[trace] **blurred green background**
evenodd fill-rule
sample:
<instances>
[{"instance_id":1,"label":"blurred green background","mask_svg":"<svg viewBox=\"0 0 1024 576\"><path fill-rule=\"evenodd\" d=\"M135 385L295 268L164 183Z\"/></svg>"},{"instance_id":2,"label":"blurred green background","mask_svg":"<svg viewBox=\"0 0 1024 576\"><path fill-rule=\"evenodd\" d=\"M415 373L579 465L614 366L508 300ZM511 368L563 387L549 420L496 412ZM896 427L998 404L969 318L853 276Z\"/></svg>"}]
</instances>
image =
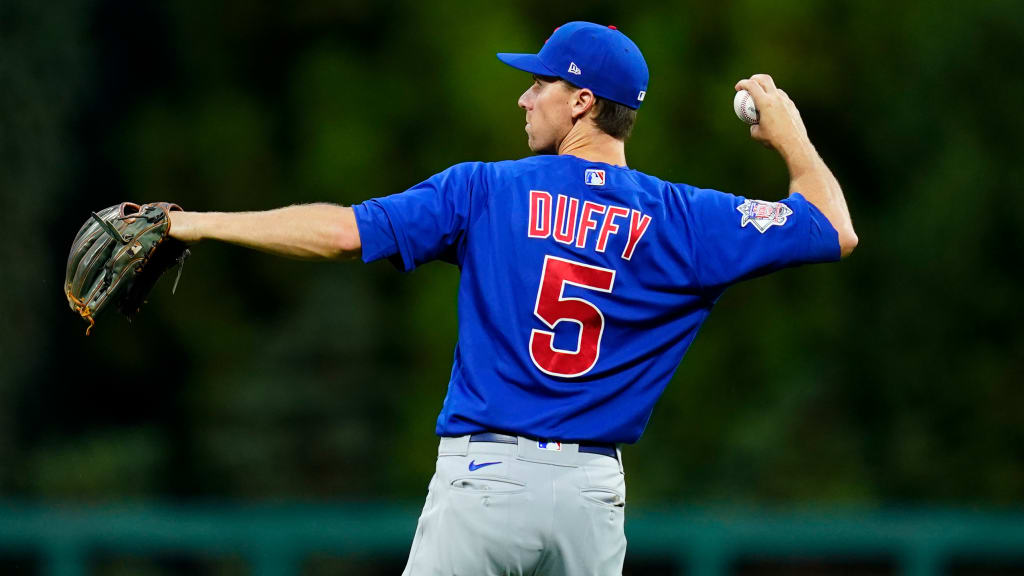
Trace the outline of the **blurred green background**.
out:
<instances>
[{"instance_id":1,"label":"blurred green background","mask_svg":"<svg viewBox=\"0 0 1024 576\"><path fill-rule=\"evenodd\" d=\"M0 498L32 502L422 500L437 448L432 429L447 385L455 339L456 268L435 262L405 276L386 264L294 262L211 242L195 247L174 297L165 279L133 325L111 314L88 336L61 294L67 249L89 211L120 202L169 200L199 211L255 210L318 200L347 204L401 191L456 162L528 156L517 100L530 78L496 61L497 51L536 51L555 26L577 18L616 25L641 46L652 81L626 154L631 167L671 180L764 199L783 198L789 180L778 155L753 143L730 107L736 79L769 72L798 104L815 145L843 185L861 242L852 258L838 265L798 268L735 286L721 299L657 407L642 441L623 450L631 504L683 503L817 507L965 506L1019 510L1024 502L1024 313L1020 304L1022 232L1024 2L596 2L574 8L545 2L273 2L1 1L0 6L0 276Z\"/></svg>"}]
</instances>

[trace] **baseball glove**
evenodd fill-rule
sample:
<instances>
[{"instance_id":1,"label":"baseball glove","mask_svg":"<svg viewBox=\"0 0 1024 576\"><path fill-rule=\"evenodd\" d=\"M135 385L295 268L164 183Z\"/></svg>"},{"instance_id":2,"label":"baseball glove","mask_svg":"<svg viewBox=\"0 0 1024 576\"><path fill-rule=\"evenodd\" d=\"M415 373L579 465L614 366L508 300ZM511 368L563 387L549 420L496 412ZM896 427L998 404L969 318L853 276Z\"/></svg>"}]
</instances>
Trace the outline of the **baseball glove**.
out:
<instances>
[{"instance_id":1,"label":"baseball glove","mask_svg":"<svg viewBox=\"0 0 1024 576\"><path fill-rule=\"evenodd\" d=\"M86 331L87 336L95 324L95 318L112 303L130 320L140 308L146 296L163 273L178 263L179 270L172 292L176 289L183 262L190 255L186 244L169 236L170 226L169 212L182 209L177 204L163 203L137 204L125 202L92 214L79 231L74 241L68 258L65 283L65 293L70 307L90 324Z\"/></svg>"}]
</instances>

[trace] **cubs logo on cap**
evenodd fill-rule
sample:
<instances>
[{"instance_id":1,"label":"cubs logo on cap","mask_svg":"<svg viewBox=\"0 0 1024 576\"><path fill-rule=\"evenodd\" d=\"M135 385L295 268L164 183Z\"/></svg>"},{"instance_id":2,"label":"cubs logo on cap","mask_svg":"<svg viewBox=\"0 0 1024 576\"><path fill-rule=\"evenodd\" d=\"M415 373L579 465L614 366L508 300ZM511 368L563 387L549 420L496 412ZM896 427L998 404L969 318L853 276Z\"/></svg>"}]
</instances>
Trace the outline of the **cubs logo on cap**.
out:
<instances>
[{"instance_id":1,"label":"cubs logo on cap","mask_svg":"<svg viewBox=\"0 0 1024 576\"><path fill-rule=\"evenodd\" d=\"M519 53L498 53L497 57L509 66L541 76L559 77L576 86L590 89L596 95L619 103L633 109L638 109L646 96L649 77L648 67L637 45L614 26L604 26L588 22L570 22L556 29L537 54Z\"/></svg>"}]
</instances>

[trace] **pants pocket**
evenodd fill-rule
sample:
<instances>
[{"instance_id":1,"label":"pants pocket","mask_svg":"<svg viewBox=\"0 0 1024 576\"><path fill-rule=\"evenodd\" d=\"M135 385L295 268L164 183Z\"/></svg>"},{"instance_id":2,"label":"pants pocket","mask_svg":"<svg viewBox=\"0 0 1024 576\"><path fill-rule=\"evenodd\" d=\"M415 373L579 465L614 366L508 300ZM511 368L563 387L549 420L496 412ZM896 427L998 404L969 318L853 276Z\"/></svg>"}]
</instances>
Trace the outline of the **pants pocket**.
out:
<instances>
[{"instance_id":1,"label":"pants pocket","mask_svg":"<svg viewBox=\"0 0 1024 576\"><path fill-rule=\"evenodd\" d=\"M585 499L598 504L614 508L624 508L625 504L625 497L620 492L606 488L589 488L581 490L581 494Z\"/></svg>"},{"instance_id":2,"label":"pants pocket","mask_svg":"<svg viewBox=\"0 0 1024 576\"><path fill-rule=\"evenodd\" d=\"M490 494L506 494L522 492L526 489L526 484L521 482L506 478L473 476L474 477L463 477L454 479L451 483L451 487L456 491L481 493Z\"/></svg>"}]
</instances>

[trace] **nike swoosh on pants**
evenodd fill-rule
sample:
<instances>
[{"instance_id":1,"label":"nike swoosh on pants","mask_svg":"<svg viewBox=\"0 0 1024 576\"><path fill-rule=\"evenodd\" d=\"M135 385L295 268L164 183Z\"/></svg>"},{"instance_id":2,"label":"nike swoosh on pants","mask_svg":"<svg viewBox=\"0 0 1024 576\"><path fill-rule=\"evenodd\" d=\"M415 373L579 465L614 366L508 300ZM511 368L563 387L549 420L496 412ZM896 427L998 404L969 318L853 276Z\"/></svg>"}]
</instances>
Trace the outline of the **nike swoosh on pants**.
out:
<instances>
[{"instance_id":1,"label":"nike swoosh on pants","mask_svg":"<svg viewBox=\"0 0 1024 576\"><path fill-rule=\"evenodd\" d=\"M478 464L475 463L475 460L471 460L468 467L469 471L474 471L484 467L493 465L501 463L500 461L490 462L485 462Z\"/></svg>"}]
</instances>

